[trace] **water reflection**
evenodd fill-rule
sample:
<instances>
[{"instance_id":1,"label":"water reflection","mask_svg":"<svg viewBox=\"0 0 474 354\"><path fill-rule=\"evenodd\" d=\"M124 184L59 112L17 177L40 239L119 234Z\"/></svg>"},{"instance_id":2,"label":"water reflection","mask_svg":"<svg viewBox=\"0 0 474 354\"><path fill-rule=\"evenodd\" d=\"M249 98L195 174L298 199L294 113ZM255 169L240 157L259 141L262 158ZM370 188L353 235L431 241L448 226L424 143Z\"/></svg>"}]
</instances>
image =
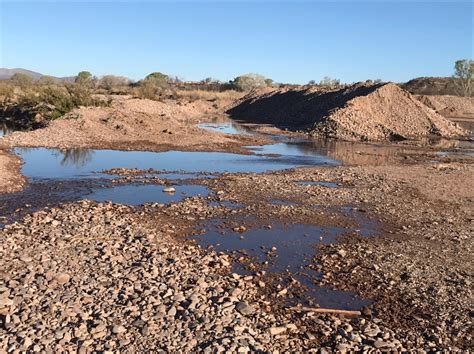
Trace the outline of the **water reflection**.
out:
<instances>
[{"instance_id":1,"label":"water reflection","mask_svg":"<svg viewBox=\"0 0 474 354\"><path fill-rule=\"evenodd\" d=\"M23 148L15 150L22 158L25 163L22 168L22 173L26 176L32 178L84 178L97 177L97 172L115 168L136 168L144 170L151 169L169 171L179 171L185 168L187 172L231 173L248 172L259 173L303 166L330 165L338 165L337 161L318 154L302 154L295 149L290 153L279 156L247 155L213 152L183 152L179 151L157 152L104 150L83 150L79 149L63 150L40 148ZM267 146L265 151L283 153L284 148L280 146ZM111 177L105 175L101 177Z\"/></svg>"},{"instance_id":2,"label":"water reflection","mask_svg":"<svg viewBox=\"0 0 474 354\"><path fill-rule=\"evenodd\" d=\"M94 150L77 148L72 149L56 150L58 154L62 156L60 163L63 166L83 166L89 163L93 159Z\"/></svg>"},{"instance_id":3,"label":"water reflection","mask_svg":"<svg viewBox=\"0 0 474 354\"><path fill-rule=\"evenodd\" d=\"M204 129L221 133L233 135L241 134L242 135L247 135L251 134L250 129L249 129L242 125L232 122L228 122L226 123L203 123L197 124L198 128Z\"/></svg>"},{"instance_id":4,"label":"water reflection","mask_svg":"<svg viewBox=\"0 0 474 354\"><path fill-rule=\"evenodd\" d=\"M1 122L0 123L0 137L5 136L15 131L20 130L21 130L20 127L19 127L12 123L7 121L3 121Z\"/></svg>"},{"instance_id":5,"label":"water reflection","mask_svg":"<svg viewBox=\"0 0 474 354\"><path fill-rule=\"evenodd\" d=\"M313 280L320 275L308 268L318 245L335 243L337 237L345 232L345 228L327 226L323 227L299 224L287 225L274 220L271 229L265 227L253 228L242 234L227 227L218 220L212 220L206 224L206 231L202 234L189 237L197 242L204 248L211 247L216 251L230 252L251 257L253 261L263 265L265 270L272 273L286 274L306 285L309 290L306 294L316 300L323 307L353 310L369 305L371 301L360 298L351 293L321 288L314 285ZM249 274L244 265L236 263L235 268L236 273Z\"/></svg>"}]
</instances>

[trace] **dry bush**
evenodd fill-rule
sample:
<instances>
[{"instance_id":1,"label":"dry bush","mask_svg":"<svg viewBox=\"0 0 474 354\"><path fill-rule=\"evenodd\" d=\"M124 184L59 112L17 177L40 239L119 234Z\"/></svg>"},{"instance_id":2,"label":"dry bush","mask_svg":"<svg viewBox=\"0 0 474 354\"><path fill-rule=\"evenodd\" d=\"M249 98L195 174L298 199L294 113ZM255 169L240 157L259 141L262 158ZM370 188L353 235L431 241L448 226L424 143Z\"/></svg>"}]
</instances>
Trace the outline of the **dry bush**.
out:
<instances>
[{"instance_id":1,"label":"dry bush","mask_svg":"<svg viewBox=\"0 0 474 354\"><path fill-rule=\"evenodd\" d=\"M231 100L235 100L240 98L245 94L241 91L229 90L220 92L218 91L194 90L180 90L175 93L177 98L191 101L202 100L208 101Z\"/></svg>"},{"instance_id":2,"label":"dry bush","mask_svg":"<svg viewBox=\"0 0 474 354\"><path fill-rule=\"evenodd\" d=\"M122 87L126 87L130 84L130 80L128 78L120 76L108 75L104 75L106 76L101 77L98 82L98 87L107 90L111 91L112 90L118 90L122 88Z\"/></svg>"},{"instance_id":3,"label":"dry bush","mask_svg":"<svg viewBox=\"0 0 474 354\"><path fill-rule=\"evenodd\" d=\"M34 117L38 113L47 120L57 119L77 107L84 106L106 106L110 105L110 101L97 98L92 95L92 90L87 86L76 83L75 84L57 85L48 86L36 85L24 90L20 93L16 104L22 111L27 112Z\"/></svg>"},{"instance_id":4,"label":"dry bush","mask_svg":"<svg viewBox=\"0 0 474 354\"><path fill-rule=\"evenodd\" d=\"M255 89L267 87L273 85L273 80L266 78L262 75L256 74L247 74L236 77L231 83L234 89L240 91L250 91Z\"/></svg>"},{"instance_id":5,"label":"dry bush","mask_svg":"<svg viewBox=\"0 0 474 354\"><path fill-rule=\"evenodd\" d=\"M14 87L10 83L2 81L1 83L0 81L0 101L3 105L4 104L12 99L14 95Z\"/></svg>"}]
</instances>

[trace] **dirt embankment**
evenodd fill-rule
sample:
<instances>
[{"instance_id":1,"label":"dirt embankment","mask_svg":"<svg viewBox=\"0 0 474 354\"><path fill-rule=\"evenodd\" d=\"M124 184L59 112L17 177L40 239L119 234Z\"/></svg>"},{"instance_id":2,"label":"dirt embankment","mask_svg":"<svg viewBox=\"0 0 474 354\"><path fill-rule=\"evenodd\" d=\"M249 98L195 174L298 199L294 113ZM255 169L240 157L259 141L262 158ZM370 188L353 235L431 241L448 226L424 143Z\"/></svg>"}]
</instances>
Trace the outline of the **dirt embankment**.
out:
<instances>
[{"instance_id":1,"label":"dirt embankment","mask_svg":"<svg viewBox=\"0 0 474 354\"><path fill-rule=\"evenodd\" d=\"M417 98L423 103L445 117L455 122L472 133L474 133L474 97L464 97L448 95L418 95Z\"/></svg>"},{"instance_id":2,"label":"dirt embankment","mask_svg":"<svg viewBox=\"0 0 474 354\"><path fill-rule=\"evenodd\" d=\"M10 147L17 146L64 148L92 148L133 150L134 149L158 151L173 149L187 150L222 151L238 151L241 145L247 145L258 144L258 139L250 136L230 136L200 129L195 126L200 120L209 119L218 115L221 111L218 103L201 100L190 102L172 100L161 102L144 99L135 99L128 97L115 97L110 107L84 107L74 110L60 119L51 122L46 128L28 132L15 132L0 140L0 146Z\"/></svg>"},{"instance_id":3,"label":"dirt embankment","mask_svg":"<svg viewBox=\"0 0 474 354\"><path fill-rule=\"evenodd\" d=\"M409 93L394 84L388 84L368 85L364 83L333 91L323 91L313 88L301 90L276 90L250 93L227 111L234 118L274 124L280 126L288 126L293 128L306 129L312 134L318 136L348 140L372 141L405 139L431 135L450 137L468 134L467 132L455 124L449 121L422 103Z\"/></svg>"},{"instance_id":4,"label":"dirt embankment","mask_svg":"<svg viewBox=\"0 0 474 354\"><path fill-rule=\"evenodd\" d=\"M20 174L21 160L15 155L11 154L4 150L0 150L0 194L5 193L11 193L20 191L25 182L25 178Z\"/></svg>"},{"instance_id":5,"label":"dirt embankment","mask_svg":"<svg viewBox=\"0 0 474 354\"><path fill-rule=\"evenodd\" d=\"M450 77L419 77L421 78L416 78L409 81L399 85L404 89L408 91L413 94L424 95L459 95L459 89L456 85L454 80Z\"/></svg>"}]
</instances>

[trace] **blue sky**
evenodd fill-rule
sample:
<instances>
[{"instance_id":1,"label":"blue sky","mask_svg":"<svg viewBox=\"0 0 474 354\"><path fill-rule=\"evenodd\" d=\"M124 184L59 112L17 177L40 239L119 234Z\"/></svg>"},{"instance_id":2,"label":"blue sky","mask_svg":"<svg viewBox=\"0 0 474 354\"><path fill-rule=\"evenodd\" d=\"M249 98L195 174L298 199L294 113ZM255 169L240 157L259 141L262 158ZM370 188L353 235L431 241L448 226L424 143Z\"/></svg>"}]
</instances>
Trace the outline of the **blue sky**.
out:
<instances>
[{"instance_id":1,"label":"blue sky","mask_svg":"<svg viewBox=\"0 0 474 354\"><path fill-rule=\"evenodd\" d=\"M154 71L159 71L190 80L199 80L207 77L228 80L240 74L252 72L260 73L279 82L305 83L312 79L318 81L327 75L348 82L379 78L388 81L404 81L421 76L448 76L452 74L454 60L473 57L473 6L471 2L409 1L287 1L243 1L239 2L221 1L168 2L152 1L143 2L133 1L78 2L10 1L0 0L0 67L20 67L57 76L71 76L82 70L90 70L94 75L114 74L139 79Z\"/></svg>"}]
</instances>

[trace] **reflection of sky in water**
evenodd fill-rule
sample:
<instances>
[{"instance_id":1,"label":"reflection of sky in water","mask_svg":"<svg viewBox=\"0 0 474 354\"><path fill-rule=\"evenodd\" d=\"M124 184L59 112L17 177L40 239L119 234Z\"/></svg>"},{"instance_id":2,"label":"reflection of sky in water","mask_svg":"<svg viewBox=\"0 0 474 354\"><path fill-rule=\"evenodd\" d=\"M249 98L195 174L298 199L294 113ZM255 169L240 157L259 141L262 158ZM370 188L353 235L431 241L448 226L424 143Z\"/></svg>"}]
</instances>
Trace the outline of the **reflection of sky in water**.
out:
<instances>
[{"instance_id":1,"label":"reflection of sky in water","mask_svg":"<svg viewBox=\"0 0 474 354\"><path fill-rule=\"evenodd\" d=\"M205 186L195 185L180 185L174 186L176 193L164 193L163 190L164 186L158 185L132 185L122 185L109 188L96 189L90 194L84 195L84 199L94 200L98 202L110 201L117 203L132 205L139 205L147 203L161 203L165 204L174 202L178 202L184 198L197 195L206 196L208 195L209 191Z\"/></svg>"},{"instance_id":2,"label":"reflection of sky in water","mask_svg":"<svg viewBox=\"0 0 474 354\"><path fill-rule=\"evenodd\" d=\"M296 148L291 155L276 157L270 157L254 155L244 155L214 152L185 152L173 151L157 153L153 152L75 149L62 151L57 149L35 148L19 148L14 150L23 158L25 163L22 169L24 176L36 178L71 178L92 176L91 173L113 168L131 168L176 171L183 170L191 172L205 171L210 172L253 172L258 173L267 171L284 169L308 165L337 165L336 161L317 154L298 154Z\"/></svg>"},{"instance_id":3,"label":"reflection of sky in water","mask_svg":"<svg viewBox=\"0 0 474 354\"><path fill-rule=\"evenodd\" d=\"M197 125L199 128L217 132L234 135L237 134L242 134L246 135L250 133L242 126L238 124L232 123L201 123Z\"/></svg>"},{"instance_id":4,"label":"reflection of sky in water","mask_svg":"<svg viewBox=\"0 0 474 354\"><path fill-rule=\"evenodd\" d=\"M344 309L359 309L363 306L369 305L372 301L362 299L349 292L339 291L317 287L311 282L311 277L318 277L317 273L305 267L311 263L318 245L335 243L337 236L345 232L345 228L331 227L321 227L300 224L286 225L273 220L271 229L263 228L252 228L243 233L235 232L227 228L223 229L217 227L220 221L216 220L208 224L208 230L202 235L192 237L203 247L213 246L216 251L237 251L245 250L245 254L256 259L258 262L269 261L268 267L264 267L268 272L285 274L290 271L291 276L310 288L307 294L315 299L321 307ZM238 273L247 274L246 270L237 264L235 269ZM268 257L267 252L276 246L275 257Z\"/></svg>"}]
</instances>

